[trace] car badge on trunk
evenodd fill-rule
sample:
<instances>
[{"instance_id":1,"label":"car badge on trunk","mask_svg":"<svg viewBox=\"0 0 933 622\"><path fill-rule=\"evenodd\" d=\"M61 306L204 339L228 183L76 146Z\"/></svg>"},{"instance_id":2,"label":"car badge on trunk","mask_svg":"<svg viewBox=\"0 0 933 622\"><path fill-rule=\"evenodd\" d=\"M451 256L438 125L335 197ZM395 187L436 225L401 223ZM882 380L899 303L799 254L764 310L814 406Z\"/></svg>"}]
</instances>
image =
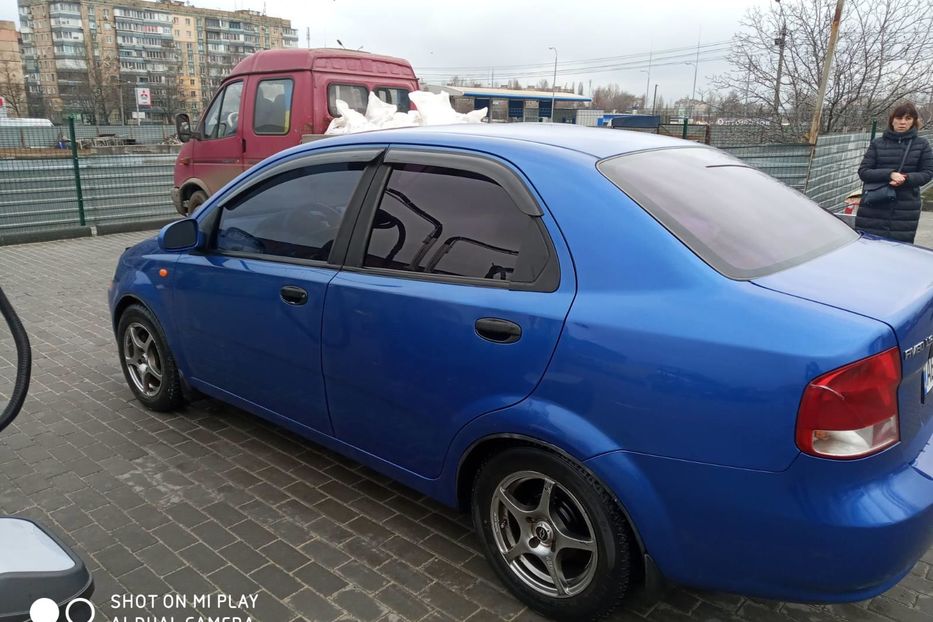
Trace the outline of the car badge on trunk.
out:
<instances>
[{"instance_id":1,"label":"car badge on trunk","mask_svg":"<svg viewBox=\"0 0 933 622\"><path fill-rule=\"evenodd\" d=\"M905 350L904 353L905 360L910 358L933 346L933 334L931 334L922 341L912 347Z\"/></svg>"}]
</instances>

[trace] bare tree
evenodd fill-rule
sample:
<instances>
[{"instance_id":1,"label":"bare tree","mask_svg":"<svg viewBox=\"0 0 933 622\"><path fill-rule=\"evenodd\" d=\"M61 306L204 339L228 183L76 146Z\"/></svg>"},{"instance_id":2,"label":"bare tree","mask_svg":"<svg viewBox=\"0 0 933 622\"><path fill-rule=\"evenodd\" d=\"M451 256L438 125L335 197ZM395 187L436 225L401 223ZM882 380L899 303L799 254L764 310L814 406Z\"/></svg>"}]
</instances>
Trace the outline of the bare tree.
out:
<instances>
[{"instance_id":1,"label":"bare tree","mask_svg":"<svg viewBox=\"0 0 933 622\"><path fill-rule=\"evenodd\" d=\"M616 111L629 110L634 106L636 102L640 102L641 98L625 91L615 83L610 85L597 87L594 91L592 97L592 104L594 108L609 111Z\"/></svg>"},{"instance_id":2,"label":"bare tree","mask_svg":"<svg viewBox=\"0 0 933 622\"><path fill-rule=\"evenodd\" d=\"M520 83L517 79L513 78L509 80L507 84L507 88L514 90L521 90L522 88L521 84Z\"/></svg>"},{"instance_id":3,"label":"bare tree","mask_svg":"<svg viewBox=\"0 0 933 622\"><path fill-rule=\"evenodd\" d=\"M933 14L930 10L930 0L848 0L844 11L836 53L824 103L821 132L861 130L874 118L882 117L893 104L905 98L915 98L928 89L933 67ZM746 109L761 110L783 123L774 125L784 138L798 140L805 137L815 104L835 4L834 0L785 0L781 3L750 9L741 21L742 29L734 38L729 58L732 70L715 78L714 83L720 90L733 90ZM784 59L778 107L774 106L780 32L786 23Z\"/></svg>"},{"instance_id":4,"label":"bare tree","mask_svg":"<svg viewBox=\"0 0 933 622\"><path fill-rule=\"evenodd\" d=\"M4 97L7 104L12 109L16 116L24 116L26 112L26 88L21 68L17 62L0 58L0 96Z\"/></svg>"},{"instance_id":5,"label":"bare tree","mask_svg":"<svg viewBox=\"0 0 933 622\"><path fill-rule=\"evenodd\" d=\"M550 90L550 83L545 79L540 79L536 85L536 89L539 90Z\"/></svg>"}]
</instances>

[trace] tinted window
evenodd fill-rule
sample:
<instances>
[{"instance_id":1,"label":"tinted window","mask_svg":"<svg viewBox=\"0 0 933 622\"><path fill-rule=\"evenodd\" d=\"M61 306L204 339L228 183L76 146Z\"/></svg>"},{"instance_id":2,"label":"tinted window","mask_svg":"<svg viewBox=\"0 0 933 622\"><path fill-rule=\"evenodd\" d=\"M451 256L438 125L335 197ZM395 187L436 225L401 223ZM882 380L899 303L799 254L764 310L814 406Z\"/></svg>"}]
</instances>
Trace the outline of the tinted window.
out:
<instances>
[{"instance_id":1,"label":"tinted window","mask_svg":"<svg viewBox=\"0 0 933 622\"><path fill-rule=\"evenodd\" d=\"M293 86L292 79L262 80L257 87L254 111L253 127L256 134L287 134L290 128L290 116Z\"/></svg>"},{"instance_id":2,"label":"tinted window","mask_svg":"<svg viewBox=\"0 0 933 622\"><path fill-rule=\"evenodd\" d=\"M410 108L409 92L407 89L399 88L379 87L373 91L382 101L396 105L399 112L408 112Z\"/></svg>"},{"instance_id":3,"label":"tinted window","mask_svg":"<svg viewBox=\"0 0 933 622\"><path fill-rule=\"evenodd\" d=\"M328 88L328 103L329 111L332 116L338 116L336 105L337 98L343 100L354 110L363 114L366 112L369 92L367 86L340 84L330 84Z\"/></svg>"},{"instance_id":4,"label":"tinted window","mask_svg":"<svg viewBox=\"0 0 933 622\"><path fill-rule=\"evenodd\" d=\"M535 220L521 212L504 189L488 178L468 172L418 165L403 165L393 169L375 217L364 262L365 266L425 273L506 281L512 278L523 243L533 228L537 240L526 245L541 247L543 243Z\"/></svg>"},{"instance_id":5,"label":"tinted window","mask_svg":"<svg viewBox=\"0 0 933 622\"><path fill-rule=\"evenodd\" d=\"M601 172L645 209L705 261L725 276L738 279L752 278L777 271L829 251L857 238L854 231L799 192L721 152L705 148L682 148L650 151L620 156L602 162L597 166Z\"/></svg>"},{"instance_id":6,"label":"tinted window","mask_svg":"<svg viewBox=\"0 0 933 622\"><path fill-rule=\"evenodd\" d=\"M216 238L216 248L220 250L312 260L326 261L338 231L343 215L361 176L364 165L355 163L319 166L289 171L260 184L234 200L222 210Z\"/></svg>"}]
</instances>

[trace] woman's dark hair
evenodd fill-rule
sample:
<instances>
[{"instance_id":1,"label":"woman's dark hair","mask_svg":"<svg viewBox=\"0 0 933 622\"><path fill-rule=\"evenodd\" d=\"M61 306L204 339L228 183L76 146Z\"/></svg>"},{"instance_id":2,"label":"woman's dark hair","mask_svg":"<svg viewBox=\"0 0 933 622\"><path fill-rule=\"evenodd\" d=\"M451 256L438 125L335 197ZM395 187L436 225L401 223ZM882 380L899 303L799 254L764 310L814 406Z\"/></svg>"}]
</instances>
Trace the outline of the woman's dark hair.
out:
<instances>
[{"instance_id":1,"label":"woman's dark hair","mask_svg":"<svg viewBox=\"0 0 933 622\"><path fill-rule=\"evenodd\" d=\"M923 124L917 109L913 103L909 102L905 102L896 106L892 111L889 117L888 124L888 128L893 130L893 120L897 117L911 117L914 121L913 126L920 130Z\"/></svg>"}]
</instances>

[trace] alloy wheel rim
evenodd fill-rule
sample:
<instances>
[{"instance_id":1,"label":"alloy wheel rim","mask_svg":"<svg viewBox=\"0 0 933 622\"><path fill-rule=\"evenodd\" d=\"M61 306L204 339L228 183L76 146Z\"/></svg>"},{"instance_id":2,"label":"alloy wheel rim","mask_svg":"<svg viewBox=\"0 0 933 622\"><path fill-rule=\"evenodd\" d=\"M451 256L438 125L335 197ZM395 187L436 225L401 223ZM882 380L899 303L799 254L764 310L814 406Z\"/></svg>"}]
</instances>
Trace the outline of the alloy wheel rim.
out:
<instances>
[{"instance_id":1,"label":"alloy wheel rim","mask_svg":"<svg viewBox=\"0 0 933 622\"><path fill-rule=\"evenodd\" d=\"M124 333L123 346L124 361L132 381L137 390L146 397L152 398L159 394L162 386L163 370L161 354L150 331L140 323L134 322L129 325Z\"/></svg>"},{"instance_id":2,"label":"alloy wheel rim","mask_svg":"<svg viewBox=\"0 0 933 622\"><path fill-rule=\"evenodd\" d=\"M565 487L550 477L536 471L521 471L504 478L496 487L489 510L494 539L499 552L510 571L524 584L539 593L556 598L570 598L584 591L593 581L598 563L598 548L592 520L579 500Z\"/></svg>"}]
</instances>

